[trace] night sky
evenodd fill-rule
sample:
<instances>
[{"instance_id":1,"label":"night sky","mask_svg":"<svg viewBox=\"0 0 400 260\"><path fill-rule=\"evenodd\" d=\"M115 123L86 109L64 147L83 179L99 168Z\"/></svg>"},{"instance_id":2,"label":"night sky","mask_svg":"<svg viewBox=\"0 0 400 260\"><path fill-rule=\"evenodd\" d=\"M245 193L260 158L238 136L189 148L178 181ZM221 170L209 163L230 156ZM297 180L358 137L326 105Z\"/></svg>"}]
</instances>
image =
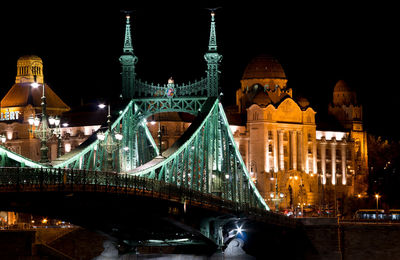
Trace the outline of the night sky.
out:
<instances>
[{"instance_id":1,"label":"night sky","mask_svg":"<svg viewBox=\"0 0 400 260\"><path fill-rule=\"evenodd\" d=\"M308 98L317 112L327 109L335 83L342 78L358 93L358 99L364 106L365 128L373 134L399 137L393 125L397 123L398 75L398 48L394 42L399 30L395 22L394 6L374 4L349 5L338 3L302 3L294 5L289 3L273 4L267 1L265 6L246 3L234 5L214 4L198 6L164 6L142 7L120 4L87 6L74 4L68 1L51 6L27 6L21 3L2 9L1 21L1 83L0 96L4 96L15 81L17 59L23 55L32 54L40 56L44 61L45 80L62 99L70 106L78 105L82 100L86 102L109 98L116 98L120 93L120 67L118 59L122 52L125 19L120 9L133 9L132 20L132 34L135 53L139 60L137 64L137 76L143 80L164 84L171 75L177 84L205 76L206 65L203 56L207 49L210 17L205 7L223 6L216 14L218 50L224 57L221 64L223 100L225 104L235 103L235 92L240 86L240 80L246 66L251 59L261 53L273 54L281 62L295 96L300 95Z\"/></svg>"}]
</instances>

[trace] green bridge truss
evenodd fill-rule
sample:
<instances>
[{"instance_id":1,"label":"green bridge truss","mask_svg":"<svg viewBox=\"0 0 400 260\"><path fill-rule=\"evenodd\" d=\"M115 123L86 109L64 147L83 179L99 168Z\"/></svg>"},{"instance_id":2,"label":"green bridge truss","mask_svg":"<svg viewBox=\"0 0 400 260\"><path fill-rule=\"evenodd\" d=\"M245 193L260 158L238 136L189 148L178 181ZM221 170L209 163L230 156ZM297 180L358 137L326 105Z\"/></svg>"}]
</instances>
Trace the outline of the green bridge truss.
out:
<instances>
[{"instance_id":1,"label":"green bridge truss","mask_svg":"<svg viewBox=\"0 0 400 260\"><path fill-rule=\"evenodd\" d=\"M110 131L122 131L124 138L119 148L111 152L107 152L101 141L93 136L75 150L53 162L52 167L33 162L0 146L1 166L16 166L38 168L54 168L83 170L106 171L110 170L173 184L208 194L219 196L223 199L269 209L251 180L249 174L236 145L222 106L217 98L184 99L148 99L132 100L113 123ZM158 152L157 147L147 127L144 119L156 113L175 111L186 112L197 115L194 121L182 136L167 150L163 152L161 156L156 156ZM107 169L107 160L111 155L114 169ZM110 134L108 129L105 136Z\"/></svg>"},{"instance_id":2,"label":"green bridge truss","mask_svg":"<svg viewBox=\"0 0 400 260\"><path fill-rule=\"evenodd\" d=\"M51 166L43 165L23 157L0 146L0 167L11 167L50 168L55 171L63 169L94 171L100 174L106 172L115 172L162 182L198 192L219 197L223 200L268 210L270 210L251 180L248 171L235 142L222 106L219 101L218 78L218 67L222 56L217 53L214 13L212 12L211 27L208 52L204 56L207 63L207 77L195 82L178 86L170 79L166 85L158 85L142 82L135 78L135 66L137 59L133 52L130 33L129 16L127 19L124 52L120 59L122 67L122 91L124 99L129 101L125 108L104 133L105 137L104 141L99 140L95 133L76 149L52 162ZM184 134L167 150L160 154L156 144L146 124L146 119L156 114L166 112L185 112L196 116L194 120ZM115 139L115 133L122 133L123 137L120 142Z\"/></svg>"}]
</instances>

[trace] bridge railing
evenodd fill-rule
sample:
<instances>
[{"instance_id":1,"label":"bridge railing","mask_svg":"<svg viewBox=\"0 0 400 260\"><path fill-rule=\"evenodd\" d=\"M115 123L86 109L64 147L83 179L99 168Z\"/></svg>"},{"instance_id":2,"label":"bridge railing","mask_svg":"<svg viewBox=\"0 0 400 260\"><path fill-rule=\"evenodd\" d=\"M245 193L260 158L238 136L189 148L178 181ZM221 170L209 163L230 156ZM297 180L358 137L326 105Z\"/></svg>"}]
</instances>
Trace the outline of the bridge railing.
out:
<instances>
[{"instance_id":1,"label":"bridge railing","mask_svg":"<svg viewBox=\"0 0 400 260\"><path fill-rule=\"evenodd\" d=\"M162 181L136 176L111 172L104 172L81 170L65 169L35 168L7 167L0 167L0 194L4 192L100 192L125 194L129 196L142 196L165 200L173 201L191 206L197 206L221 212L222 211L233 214L242 214L262 219L267 217L269 222L285 225L296 222L285 217L253 206L247 203L239 203L221 198L216 196Z\"/></svg>"}]
</instances>

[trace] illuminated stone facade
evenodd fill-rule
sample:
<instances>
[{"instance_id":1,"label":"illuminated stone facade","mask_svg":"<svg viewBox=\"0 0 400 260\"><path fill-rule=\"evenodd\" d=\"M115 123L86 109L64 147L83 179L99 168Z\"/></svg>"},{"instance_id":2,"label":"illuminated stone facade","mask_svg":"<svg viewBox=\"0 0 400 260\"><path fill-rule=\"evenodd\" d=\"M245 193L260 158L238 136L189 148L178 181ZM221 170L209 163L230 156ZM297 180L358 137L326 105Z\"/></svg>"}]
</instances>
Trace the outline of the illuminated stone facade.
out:
<instances>
[{"instance_id":1,"label":"illuminated stone facade","mask_svg":"<svg viewBox=\"0 0 400 260\"><path fill-rule=\"evenodd\" d=\"M334 87L333 102L329 106L329 112L341 125L340 131L331 131L319 130L315 118L316 113L305 98L299 97L293 97L291 89L286 86L287 80L282 67L276 59L266 54L255 58L247 67L241 81L241 88L236 91L236 103L239 115L245 113L247 120L239 133L234 133L241 153L260 192L271 208L290 209L309 207L316 209L323 207L335 209L335 200L365 192L367 187L367 150L366 135L362 127L362 106L356 102L356 95L342 80Z\"/></svg>"},{"instance_id":2,"label":"illuminated stone facade","mask_svg":"<svg viewBox=\"0 0 400 260\"><path fill-rule=\"evenodd\" d=\"M47 109L46 109L48 116L60 116L71 109L66 105L44 81L44 76L43 63L40 57L33 55L27 55L19 58L17 62L17 73L15 83L10 89L1 101L0 128L0 134L6 136L6 143L0 144L11 150L24 156L36 161L40 160L40 141L32 135L32 131L36 129L28 124L28 117L40 116L41 112L41 98L44 90L46 98ZM101 126L99 125L61 127L62 145L62 154L68 152L83 142L89 136ZM57 157L58 141L55 135L48 141L49 151L48 157L54 161ZM32 86L33 82L40 85L36 88Z\"/></svg>"},{"instance_id":3,"label":"illuminated stone facade","mask_svg":"<svg viewBox=\"0 0 400 260\"><path fill-rule=\"evenodd\" d=\"M338 121L341 129L320 129L316 118L316 112L310 105L307 99L300 97L294 97L292 89L287 86L287 79L281 64L273 57L264 54L254 59L247 67L243 75L240 88L236 92L236 106L225 108L236 143L254 182L271 209L278 207L282 210L301 212L311 211L316 212L320 209L325 208L334 211L336 200L366 192L367 184L367 151L366 134L362 127L362 106L356 102L356 95L341 80L334 89L333 102L329 106L329 113L334 121ZM157 132L161 126L163 147L167 147L177 140L182 132L190 124L186 123L177 123L176 115L163 115L160 119L156 116L155 121L161 121L161 125L155 124L148 124L154 138L158 143Z\"/></svg>"},{"instance_id":4,"label":"illuminated stone facade","mask_svg":"<svg viewBox=\"0 0 400 260\"><path fill-rule=\"evenodd\" d=\"M333 89L333 99L327 108L332 119L340 125L340 129L321 127L315 118L316 112L305 98L293 96L293 90L287 86L287 78L281 65L274 57L263 55L256 58L248 64L241 81L241 87L236 92L236 106L225 108L235 140L249 171L261 194L272 209L303 210L305 206L317 209L323 207L333 209L337 199L364 193L367 187L368 164L366 133L363 129L362 106L358 103L356 95L344 81L339 81ZM5 146L11 150L37 161L40 157L39 142L29 131L28 117L41 113L40 99L42 88L32 89L32 83L44 84L48 114L53 116L65 113L69 108L51 89L44 81L42 60L36 56L25 56L18 59L16 82L1 102L0 133L5 135L7 139ZM162 151L172 145L188 127L192 118L180 113L163 113L147 119L149 128L158 144L158 131L162 132ZM99 128L100 124L94 125L62 127L62 141L63 153L68 152L78 145ZM57 156L57 138L52 138L49 142L49 158L54 161Z\"/></svg>"}]
</instances>

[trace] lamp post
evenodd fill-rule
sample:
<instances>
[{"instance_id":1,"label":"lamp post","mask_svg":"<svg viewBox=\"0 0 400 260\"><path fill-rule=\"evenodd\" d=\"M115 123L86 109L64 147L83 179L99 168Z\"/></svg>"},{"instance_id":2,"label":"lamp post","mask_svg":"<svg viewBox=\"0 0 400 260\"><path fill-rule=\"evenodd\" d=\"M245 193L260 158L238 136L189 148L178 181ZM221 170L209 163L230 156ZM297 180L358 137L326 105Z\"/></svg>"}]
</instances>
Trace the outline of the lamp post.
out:
<instances>
[{"instance_id":1,"label":"lamp post","mask_svg":"<svg viewBox=\"0 0 400 260\"><path fill-rule=\"evenodd\" d=\"M273 201L275 205L275 210L277 214L279 211L279 205L282 201L284 197L284 193L280 192L279 191L278 175L277 171L276 174L275 178L271 178L272 180L275 179L275 192L271 192L270 196L272 201Z\"/></svg>"},{"instance_id":2,"label":"lamp post","mask_svg":"<svg viewBox=\"0 0 400 260\"><path fill-rule=\"evenodd\" d=\"M0 137L1 143L4 145L6 141L6 136L3 134L1 134Z\"/></svg>"},{"instance_id":3,"label":"lamp post","mask_svg":"<svg viewBox=\"0 0 400 260\"><path fill-rule=\"evenodd\" d=\"M157 135L159 142L159 152L158 157L162 157L162 137L161 126L160 115L159 117L159 122L158 133L158 137Z\"/></svg>"},{"instance_id":4,"label":"lamp post","mask_svg":"<svg viewBox=\"0 0 400 260\"><path fill-rule=\"evenodd\" d=\"M112 171L113 169L113 153L117 151L118 151L118 160L116 164L117 165L119 165L119 153L120 143L123 138L123 135L119 132L111 129L111 122L110 105L108 105L107 126L107 131L108 129L107 137L105 132L101 132L101 130L97 135L97 137L100 141L100 146L104 148L106 153L106 171ZM117 166L115 171L119 171L119 167Z\"/></svg>"},{"instance_id":5,"label":"lamp post","mask_svg":"<svg viewBox=\"0 0 400 260\"><path fill-rule=\"evenodd\" d=\"M379 208L379 198L382 197L378 194L375 194L376 202L376 207L377 211Z\"/></svg>"},{"instance_id":6,"label":"lamp post","mask_svg":"<svg viewBox=\"0 0 400 260\"><path fill-rule=\"evenodd\" d=\"M48 157L48 148L47 143L50 138L55 134L57 138L57 157L61 157L61 136L60 119L58 116L54 117L52 116L48 117L47 112L46 106L45 85L44 81L42 85L41 110L41 118L32 115L28 118L28 122L30 126L29 132L33 134L36 137L40 139L41 145L40 149L41 155L40 163L47 164L51 163ZM33 88L37 88L40 86L36 81L36 76L34 76L34 83L30 84ZM36 128L33 131L33 125Z\"/></svg>"},{"instance_id":7,"label":"lamp post","mask_svg":"<svg viewBox=\"0 0 400 260\"><path fill-rule=\"evenodd\" d=\"M275 191L275 194L273 191L270 195L272 201L274 201L275 207L275 212L278 213L279 213L279 205L283 199L284 198L284 194L281 192Z\"/></svg>"},{"instance_id":8,"label":"lamp post","mask_svg":"<svg viewBox=\"0 0 400 260\"><path fill-rule=\"evenodd\" d=\"M294 207L295 200L294 202L295 194L295 178L297 181L298 177L296 176L292 176L292 173L289 177L289 180L291 180L292 185L289 185L289 194L290 192L292 193L291 198L291 208L294 216L297 216L297 214L295 214L295 205ZM297 198L296 201L297 203Z\"/></svg>"},{"instance_id":9,"label":"lamp post","mask_svg":"<svg viewBox=\"0 0 400 260\"><path fill-rule=\"evenodd\" d=\"M49 126L46 110L45 82L44 81L42 85L41 110L41 116L40 120L37 116L34 119L32 115L28 120L28 124L29 123L31 127L30 132L32 132L36 137L40 139L41 145L40 149L41 153L40 163L47 164L51 163L48 157L48 151L47 142L53 133ZM36 75L34 78L35 82L30 85L34 88L40 87L36 80ZM32 129L33 124L37 128L33 131Z\"/></svg>"},{"instance_id":10,"label":"lamp post","mask_svg":"<svg viewBox=\"0 0 400 260\"><path fill-rule=\"evenodd\" d=\"M62 135L61 130L61 126L60 122L61 122L60 118L58 116L54 117L50 116L49 119L49 123L52 128L53 132L57 139L57 158L61 156L62 147L61 144Z\"/></svg>"}]
</instances>

